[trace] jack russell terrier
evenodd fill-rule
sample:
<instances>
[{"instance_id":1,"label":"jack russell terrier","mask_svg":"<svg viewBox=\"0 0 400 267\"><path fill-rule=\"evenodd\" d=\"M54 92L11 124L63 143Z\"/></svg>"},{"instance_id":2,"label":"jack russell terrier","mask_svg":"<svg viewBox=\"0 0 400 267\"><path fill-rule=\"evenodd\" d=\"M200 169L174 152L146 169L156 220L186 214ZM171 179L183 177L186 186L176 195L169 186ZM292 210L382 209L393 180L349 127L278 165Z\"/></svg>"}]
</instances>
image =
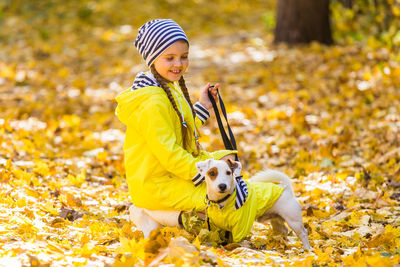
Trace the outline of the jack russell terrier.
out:
<instances>
[{"instance_id":1,"label":"jack russell terrier","mask_svg":"<svg viewBox=\"0 0 400 267\"><path fill-rule=\"evenodd\" d=\"M240 242L248 235L255 220L262 221L270 219L273 229L287 235L288 229L284 224L284 220L300 238L305 249L311 250L308 238L307 230L304 228L301 213L301 206L295 197L292 187L290 178L283 173L275 170L268 170L260 172L246 182L240 178L241 166L240 162L232 161L229 158L228 161L209 159L205 161L197 163L196 167L205 179L207 186L207 198L209 202L209 206L206 211L211 224L221 229L231 232L233 242ZM132 205L129 209L131 221L135 224L137 228L143 232L145 238L149 237L151 231L162 226L179 226L179 219L181 212L177 211L158 211L141 208Z\"/></svg>"},{"instance_id":2,"label":"jack russell terrier","mask_svg":"<svg viewBox=\"0 0 400 267\"><path fill-rule=\"evenodd\" d=\"M205 178L207 186L207 197L209 201L209 206L207 210L208 217L212 225L232 233L232 238L234 242L239 242L245 238L249 233L252 227L254 220L264 221L270 218L273 229L287 236L288 230L284 223L285 221L294 231L298 235L302 242L305 249L310 250L311 248L309 243L307 230L304 228L301 213L301 206L295 197L290 178L283 173L275 170L266 170L258 173L246 182L239 177L242 168L240 162L232 161L229 159L226 161L209 159L205 161L197 163L196 166L199 171Z\"/></svg>"}]
</instances>

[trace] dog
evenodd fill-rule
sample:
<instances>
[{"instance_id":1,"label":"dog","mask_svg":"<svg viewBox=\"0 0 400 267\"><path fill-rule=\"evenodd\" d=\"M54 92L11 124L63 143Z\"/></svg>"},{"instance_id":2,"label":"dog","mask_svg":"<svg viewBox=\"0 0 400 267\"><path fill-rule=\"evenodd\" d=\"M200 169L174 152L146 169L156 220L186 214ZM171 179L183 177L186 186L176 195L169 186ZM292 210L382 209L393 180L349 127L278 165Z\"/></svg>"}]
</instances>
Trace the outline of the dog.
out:
<instances>
[{"instance_id":1,"label":"dog","mask_svg":"<svg viewBox=\"0 0 400 267\"><path fill-rule=\"evenodd\" d=\"M220 160L209 159L196 164L197 169L205 178L207 189L207 197L210 202L210 205L207 211L210 222L217 227L231 232L235 243L244 239L248 234L255 219L262 221L269 219L274 230L280 232L286 236L288 233L288 229L284 223L285 221L301 240L304 248L308 250L311 249L308 238L308 234L303 224L300 204L295 197L290 178L284 173L274 170L269 169L258 173L247 182L248 195L244 204L239 208L234 206L235 201L232 196L238 193L237 185L238 181L234 178L239 176L242 168L240 162L234 161L227 159L226 161ZM263 203L270 196L260 195L266 192L271 192L272 198L272 203L267 204ZM267 188L266 191L262 188Z\"/></svg>"},{"instance_id":2,"label":"dog","mask_svg":"<svg viewBox=\"0 0 400 267\"><path fill-rule=\"evenodd\" d=\"M252 186L262 183L279 183L282 187L282 192L273 205L257 218L248 218L250 226L253 224L254 220L263 221L270 219L273 229L286 235L288 234L288 229L284 224L285 220L301 239L305 249L311 249L309 244L307 231L303 225L301 211L301 206L294 196L290 178L283 173L275 170L267 170L258 173L253 177L247 183L250 188L249 196L251 199ZM237 183L235 177L239 176L242 168L240 162L232 161L229 159L226 161L209 159L205 161L197 163L196 166L199 171L205 178L207 186L207 198L213 202L219 202L217 207L224 207L231 197L236 188ZM131 205L129 209L129 217L139 230L143 232L145 238L149 237L152 230L165 226L175 227L180 226L179 221L180 211L159 211L142 208ZM222 208L217 210L217 213L224 211L230 213L241 212L242 207L235 211L232 206L232 211ZM226 229L223 223L215 226L231 231L233 229ZM251 231L247 228L242 235L244 237ZM238 229L243 231L238 224ZM209 218L213 223L213 217ZM249 215L243 214L244 218Z\"/></svg>"}]
</instances>

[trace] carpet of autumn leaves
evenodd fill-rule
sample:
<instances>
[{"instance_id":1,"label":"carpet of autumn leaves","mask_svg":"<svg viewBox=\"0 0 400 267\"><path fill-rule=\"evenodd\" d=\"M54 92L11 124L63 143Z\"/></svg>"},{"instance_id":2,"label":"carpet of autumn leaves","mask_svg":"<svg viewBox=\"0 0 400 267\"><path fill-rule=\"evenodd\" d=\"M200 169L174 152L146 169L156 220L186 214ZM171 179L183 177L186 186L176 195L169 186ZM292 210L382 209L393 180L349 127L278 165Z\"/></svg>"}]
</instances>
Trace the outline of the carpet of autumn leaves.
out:
<instances>
[{"instance_id":1,"label":"carpet of autumn leaves","mask_svg":"<svg viewBox=\"0 0 400 267\"><path fill-rule=\"evenodd\" d=\"M0 24L0 266L120 266L145 265L226 266L281 265L324 266L392 266L400 263L400 244L400 56L395 47L383 45L373 38L364 43L355 42L327 47L316 43L294 47L272 44L272 34L262 26L253 24L256 19L268 20L271 14L261 8L273 10L273 4L237 1L233 4L222 1L199 5L198 1L168 1L159 4L155 1L94 1L45 1L28 3L6 2L1 4ZM296 195L304 208L303 216L313 250L309 252L303 250L298 238L292 232L286 239L273 232L269 224L255 223L251 233L244 243L219 246L177 228L163 228L146 240L130 221L127 215L130 199L125 181L122 149L125 129L115 116L115 96L131 84L136 73L145 67L133 46L137 26L153 17L172 17L187 30L191 43L190 53L191 65L186 77L193 98L198 98L198 90L207 82L221 82L221 90L238 143L245 179L264 168L276 168L292 176ZM204 148L210 151L223 147L214 117L202 129L201 141ZM130 13L139 8L144 11L134 16ZM214 9L222 10L219 16L212 16ZM174 8L178 3L186 12Z\"/></svg>"}]
</instances>

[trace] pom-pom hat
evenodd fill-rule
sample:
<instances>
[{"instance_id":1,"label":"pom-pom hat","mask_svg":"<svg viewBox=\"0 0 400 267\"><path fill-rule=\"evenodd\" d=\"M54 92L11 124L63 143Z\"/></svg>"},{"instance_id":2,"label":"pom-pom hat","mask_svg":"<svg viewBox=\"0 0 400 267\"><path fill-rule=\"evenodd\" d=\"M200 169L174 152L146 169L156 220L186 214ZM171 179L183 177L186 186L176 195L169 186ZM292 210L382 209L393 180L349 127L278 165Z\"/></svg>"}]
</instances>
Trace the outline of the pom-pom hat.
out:
<instances>
[{"instance_id":1,"label":"pom-pom hat","mask_svg":"<svg viewBox=\"0 0 400 267\"><path fill-rule=\"evenodd\" d=\"M189 45L188 39L185 33L181 27L175 22L171 19L157 19L148 22L143 25L139 28L137 38L134 43L135 47L136 47L148 66L150 67L158 56L162 54L166 49L174 43L179 40L185 40Z\"/></svg>"}]
</instances>

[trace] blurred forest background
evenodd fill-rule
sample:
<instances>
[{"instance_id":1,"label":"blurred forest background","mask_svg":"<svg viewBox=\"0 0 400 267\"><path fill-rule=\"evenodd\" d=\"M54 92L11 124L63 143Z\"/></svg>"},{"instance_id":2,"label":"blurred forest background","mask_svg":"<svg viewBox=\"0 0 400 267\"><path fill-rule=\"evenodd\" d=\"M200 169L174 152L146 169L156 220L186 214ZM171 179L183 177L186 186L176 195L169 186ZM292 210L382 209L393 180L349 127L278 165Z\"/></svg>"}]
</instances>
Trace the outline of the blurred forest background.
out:
<instances>
[{"instance_id":1,"label":"blurred forest background","mask_svg":"<svg viewBox=\"0 0 400 267\"><path fill-rule=\"evenodd\" d=\"M332 265L357 266L392 266L399 263L400 255L399 203L400 197L400 0L338 0L324 1L330 12L321 17L330 23L330 42L300 39L306 35L301 29L304 17L314 18L311 7L315 1L271 0L228 1L191 0L145 1L127 0L71 1L49 0L1 0L0 8L0 266L122 266L158 264L227 266L266 264L282 265L296 263L306 266ZM193 99L198 98L198 89L208 82L221 84L221 93L227 104L231 125L237 137L245 178L266 167L280 169L293 177L296 195L304 208L304 220L309 232L313 252L304 252L296 236L292 232L287 239L272 232L268 224L256 223L247 243L218 246L215 234L204 231L197 235L173 228L166 228L154 234L150 240L144 239L126 216L130 201L124 176L123 153L124 127L114 115L115 95L130 87L137 72L146 68L133 45L139 26L154 18L172 18L182 26L190 40L190 68L185 76ZM211 151L223 147L215 121L213 117L202 129L201 141L204 148ZM297 25L300 29L295 40L278 39L278 33L295 32ZM278 29L279 21L288 21L284 14L292 14L292 22Z\"/></svg>"}]
</instances>

